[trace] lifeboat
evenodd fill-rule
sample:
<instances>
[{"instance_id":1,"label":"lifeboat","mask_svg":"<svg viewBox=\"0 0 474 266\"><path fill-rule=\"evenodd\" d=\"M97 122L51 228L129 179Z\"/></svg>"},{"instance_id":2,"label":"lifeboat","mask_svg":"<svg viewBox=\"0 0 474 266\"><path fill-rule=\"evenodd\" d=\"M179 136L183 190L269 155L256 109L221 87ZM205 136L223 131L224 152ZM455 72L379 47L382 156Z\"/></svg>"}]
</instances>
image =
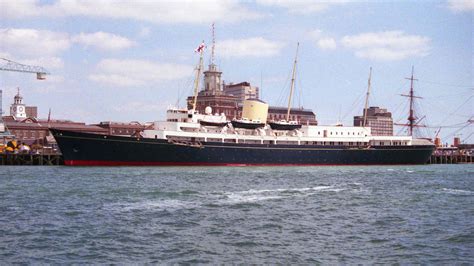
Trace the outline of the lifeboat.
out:
<instances>
[{"instance_id":1,"label":"lifeboat","mask_svg":"<svg viewBox=\"0 0 474 266\"><path fill-rule=\"evenodd\" d=\"M299 129L303 126L300 124L299 124L295 121L288 121L283 120L276 122L276 121L268 123L270 124L271 129L276 130L285 130L289 131L292 130Z\"/></svg>"},{"instance_id":2,"label":"lifeboat","mask_svg":"<svg viewBox=\"0 0 474 266\"><path fill-rule=\"evenodd\" d=\"M237 120L235 119L231 121L233 127L236 128L252 129L263 128L265 125L265 123L263 123L257 120L256 121L252 120L247 120L245 119L241 120Z\"/></svg>"},{"instance_id":3,"label":"lifeboat","mask_svg":"<svg viewBox=\"0 0 474 266\"><path fill-rule=\"evenodd\" d=\"M202 126L211 127L224 127L228 125L228 122L216 122L212 121L200 120L199 122Z\"/></svg>"}]
</instances>

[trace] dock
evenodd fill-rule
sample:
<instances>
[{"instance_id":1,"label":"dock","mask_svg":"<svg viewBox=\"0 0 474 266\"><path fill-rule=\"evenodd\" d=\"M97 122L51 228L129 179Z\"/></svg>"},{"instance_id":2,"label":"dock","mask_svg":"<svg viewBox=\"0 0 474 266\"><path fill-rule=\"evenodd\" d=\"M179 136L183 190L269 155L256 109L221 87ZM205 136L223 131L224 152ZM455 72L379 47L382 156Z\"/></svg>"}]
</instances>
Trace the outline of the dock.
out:
<instances>
[{"instance_id":1,"label":"dock","mask_svg":"<svg viewBox=\"0 0 474 266\"><path fill-rule=\"evenodd\" d=\"M470 155L453 155L442 154L438 155L432 155L429 160L428 164L454 164L473 163L474 161L474 156Z\"/></svg>"},{"instance_id":2,"label":"dock","mask_svg":"<svg viewBox=\"0 0 474 266\"><path fill-rule=\"evenodd\" d=\"M63 156L60 154L0 154L0 165L27 165L48 166L63 165L64 163Z\"/></svg>"}]
</instances>

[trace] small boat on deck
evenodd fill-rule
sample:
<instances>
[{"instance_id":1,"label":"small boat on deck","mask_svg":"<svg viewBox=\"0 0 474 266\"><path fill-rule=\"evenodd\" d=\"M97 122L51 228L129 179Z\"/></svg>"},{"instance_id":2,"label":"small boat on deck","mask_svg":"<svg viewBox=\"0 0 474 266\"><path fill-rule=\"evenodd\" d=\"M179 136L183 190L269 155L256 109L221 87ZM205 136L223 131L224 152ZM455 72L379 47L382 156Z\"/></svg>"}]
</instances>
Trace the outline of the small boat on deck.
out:
<instances>
[{"instance_id":1,"label":"small boat on deck","mask_svg":"<svg viewBox=\"0 0 474 266\"><path fill-rule=\"evenodd\" d=\"M261 123L263 122L257 120L257 121L245 119L242 119L240 120L235 119L231 121L232 126L235 128L254 129L261 128L265 127L265 123Z\"/></svg>"},{"instance_id":2,"label":"small boat on deck","mask_svg":"<svg viewBox=\"0 0 474 266\"><path fill-rule=\"evenodd\" d=\"M207 127L224 127L228 125L228 122L217 122L211 121L201 120L199 121L200 125Z\"/></svg>"},{"instance_id":3,"label":"small boat on deck","mask_svg":"<svg viewBox=\"0 0 474 266\"><path fill-rule=\"evenodd\" d=\"M290 121L282 120L277 122L276 121L272 122L269 123L270 126L272 130L282 130L289 131L299 129L303 126L295 121Z\"/></svg>"}]
</instances>

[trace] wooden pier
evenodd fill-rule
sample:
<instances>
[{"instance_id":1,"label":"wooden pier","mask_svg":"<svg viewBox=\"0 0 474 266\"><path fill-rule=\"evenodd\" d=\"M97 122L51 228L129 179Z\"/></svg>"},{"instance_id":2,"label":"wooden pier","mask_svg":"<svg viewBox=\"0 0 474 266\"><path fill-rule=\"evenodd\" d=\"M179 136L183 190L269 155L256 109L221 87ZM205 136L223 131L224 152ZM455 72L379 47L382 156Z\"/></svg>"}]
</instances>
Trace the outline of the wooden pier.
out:
<instances>
[{"instance_id":1,"label":"wooden pier","mask_svg":"<svg viewBox=\"0 0 474 266\"><path fill-rule=\"evenodd\" d=\"M470 163L474 163L474 156L472 155L461 155L455 154L451 155L445 154L440 154L436 155L436 154L431 156L429 161L428 164L457 164Z\"/></svg>"},{"instance_id":2,"label":"wooden pier","mask_svg":"<svg viewBox=\"0 0 474 266\"><path fill-rule=\"evenodd\" d=\"M60 165L64 164L63 158L61 154L0 154L0 165L43 165L47 166Z\"/></svg>"}]
</instances>

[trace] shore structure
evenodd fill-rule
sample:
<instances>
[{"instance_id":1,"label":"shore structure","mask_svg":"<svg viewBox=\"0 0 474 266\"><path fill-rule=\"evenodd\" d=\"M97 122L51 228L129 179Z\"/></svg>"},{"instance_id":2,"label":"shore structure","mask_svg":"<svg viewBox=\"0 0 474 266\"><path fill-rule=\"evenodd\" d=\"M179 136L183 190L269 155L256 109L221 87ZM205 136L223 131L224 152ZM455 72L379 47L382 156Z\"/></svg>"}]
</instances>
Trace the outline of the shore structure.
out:
<instances>
[{"instance_id":1,"label":"shore structure","mask_svg":"<svg viewBox=\"0 0 474 266\"><path fill-rule=\"evenodd\" d=\"M10 107L10 111L9 115L0 117L0 136L4 146L14 138L19 142L34 147L35 151L47 153L56 150L56 143L49 130L49 127L80 132L108 135L116 135L129 136L137 134L145 129L149 125L145 123L133 122L125 123L121 122L105 121L95 124L87 124L83 122L78 122L65 119L55 119L51 118L51 110L46 118L38 118L38 108L35 106L27 106L23 101L23 97L20 93L20 89L18 89L16 94ZM2 95L0 90L0 100ZM0 152L2 150L0 145Z\"/></svg>"}]
</instances>

